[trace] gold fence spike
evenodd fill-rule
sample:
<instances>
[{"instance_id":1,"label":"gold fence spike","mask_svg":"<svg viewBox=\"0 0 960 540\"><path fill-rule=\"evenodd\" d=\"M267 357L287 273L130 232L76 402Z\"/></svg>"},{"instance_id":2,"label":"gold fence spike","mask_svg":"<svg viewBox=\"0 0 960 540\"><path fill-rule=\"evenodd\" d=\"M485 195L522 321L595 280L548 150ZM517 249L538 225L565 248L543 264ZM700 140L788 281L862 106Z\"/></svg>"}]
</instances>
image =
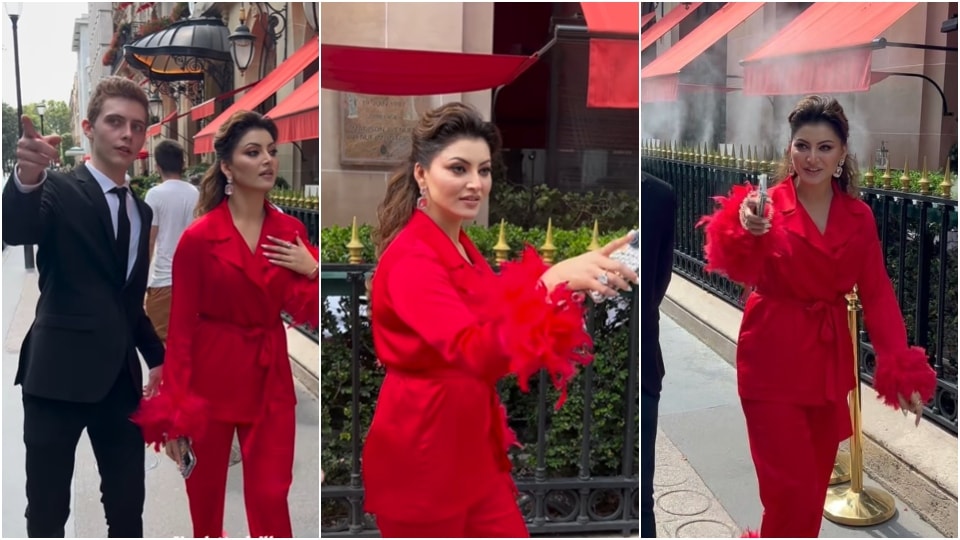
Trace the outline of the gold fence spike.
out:
<instances>
[{"instance_id":1,"label":"gold fence spike","mask_svg":"<svg viewBox=\"0 0 960 540\"><path fill-rule=\"evenodd\" d=\"M910 180L908 166L908 159L905 158L905 163L902 175L901 174L900 181L901 185L900 187L901 191L908 192L910 191Z\"/></svg>"},{"instance_id":2,"label":"gold fence spike","mask_svg":"<svg viewBox=\"0 0 960 540\"><path fill-rule=\"evenodd\" d=\"M599 241L598 220L595 220L591 241L587 248L588 251L596 250L601 248Z\"/></svg>"},{"instance_id":3,"label":"gold fence spike","mask_svg":"<svg viewBox=\"0 0 960 540\"><path fill-rule=\"evenodd\" d=\"M506 261L508 257L510 248L505 239L505 219L501 219L498 242L493 248L495 255L495 259L498 264L500 264Z\"/></svg>"},{"instance_id":4,"label":"gold fence spike","mask_svg":"<svg viewBox=\"0 0 960 540\"><path fill-rule=\"evenodd\" d=\"M354 216L352 224L352 233L351 240L347 245L349 253L349 260L350 264L359 264L363 262L362 253L364 246L359 239L359 236L356 216Z\"/></svg>"},{"instance_id":5,"label":"gold fence spike","mask_svg":"<svg viewBox=\"0 0 960 540\"><path fill-rule=\"evenodd\" d=\"M944 181L939 185L941 197L946 197L948 198L952 196L952 185L950 177L951 170L950 169L950 163L948 158L944 171Z\"/></svg>"},{"instance_id":6,"label":"gold fence spike","mask_svg":"<svg viewBox=\"0 0 960 540\"><path fill-rule=\"evenodd\" d=\"M890 165L888 160L884 174L881 177L883 181L883 189L892 189L892 176L890 172Z\"/></svg>"},{"instance_id":7,"label":"gold fence spike","mask_svg":"<svg viewBox=\"0 0 960 540\"><path fill-rule=\"evenodd\" d=\"M547 264L551 264L554 262L557 249L553 243L552 222L552 218L549 218L545 241L540 249L543 260Z\"/></svg>"},{"instance_id":8,"label":"gold fence spike","mask_svg":"<svg viewBox=\"0 0 960 540\"><path fill-rule=\"evenodd\" d=\"M921 176L919 181L919 185L920 193L924 195L930 195L930 182L927 176L928 172L927 167L927 159L925 155L923 159L923 164Z\"/></svg>"}]
</instances>

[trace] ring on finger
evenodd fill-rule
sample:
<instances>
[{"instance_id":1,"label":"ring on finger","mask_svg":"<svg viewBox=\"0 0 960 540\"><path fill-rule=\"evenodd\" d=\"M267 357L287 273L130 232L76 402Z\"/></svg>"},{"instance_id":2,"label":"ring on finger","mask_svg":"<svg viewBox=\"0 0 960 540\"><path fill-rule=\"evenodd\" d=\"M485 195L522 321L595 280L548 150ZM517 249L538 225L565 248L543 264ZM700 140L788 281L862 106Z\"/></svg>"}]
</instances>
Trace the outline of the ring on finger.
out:
<instances>
[{"instance_id":1,"label":"ring on finger","mask_svg":"<svg viewBox=\"0 0 960 540\"><path fill-rule=\"evenodd\" d=\"M599 282L603 285L607 285L608 283L608 272L604 270L604 273L597 277L598 282Z\"/></svg>"}]
</instances>

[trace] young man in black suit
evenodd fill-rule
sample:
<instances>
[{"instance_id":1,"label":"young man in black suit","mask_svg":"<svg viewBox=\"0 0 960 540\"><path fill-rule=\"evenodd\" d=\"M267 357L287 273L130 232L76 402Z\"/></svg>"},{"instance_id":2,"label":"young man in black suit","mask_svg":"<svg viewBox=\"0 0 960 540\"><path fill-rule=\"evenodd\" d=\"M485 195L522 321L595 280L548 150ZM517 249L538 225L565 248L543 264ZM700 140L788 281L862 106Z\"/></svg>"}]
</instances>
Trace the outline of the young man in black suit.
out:
<instances>
[{"instance_id":1,"label":"young man in black suit","mask_svg":"<svg viewBox=\"0 0 960 540\"><path fill-rule=\"evenodd\" d=\"M671 185L657 178L642 172L641 185L641 270L640 274L641 302L641 475L641 538L656 538L656 525L653 507L653 480L655 469L655 451L659 400L664 369L659 339L659 308L671 280L675 230L676 201Z\"/></svg>"},{"instance_id":2,"label":"young man in black suit","mask_svg":"<svg viewBox=\"0 0 960 540\"><path fill-rule=\"evenodd\" d=\"M149 261L148 247L152 210L128 188L125 173L144 144L148 112L147 97L139 86L124 77L108 77L99 83L90 101L82 127L91 144L91 159L67 175L45 169L57 155L58 136L40 137L28 117L23 116L23 134L17 144L17 165L2 193L3 241L10 245L37 244L40 294L34 321L23 343L15 384L22 385L26 455L27 534L31 537L64 537L69 505L76 447L82 431L87 429L101 477L101 493L110 537L143 537L142 514L144 502L144 442L139 427L127 418L137 408L142 395L153 395L160 380L164 348L143 308ZM137 348L150 368L148 384L144 388Z\"/></svg>"}]
</instances>

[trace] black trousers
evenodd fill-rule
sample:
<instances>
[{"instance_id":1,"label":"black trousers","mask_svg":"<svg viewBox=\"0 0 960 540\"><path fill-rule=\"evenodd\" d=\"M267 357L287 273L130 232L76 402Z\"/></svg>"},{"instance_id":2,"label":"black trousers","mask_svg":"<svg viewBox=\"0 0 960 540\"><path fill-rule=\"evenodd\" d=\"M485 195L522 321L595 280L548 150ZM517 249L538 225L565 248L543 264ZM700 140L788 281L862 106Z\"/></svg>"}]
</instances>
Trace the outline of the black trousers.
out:
<instances>
[{"instance_id":1,"label":"black trousers","mask_svg":"<svg viewBox=\"0 0 960 540\"><path fill-rule=\"evenodd\" d=\"M641 391L641 431L640 502L641 510L640 521L642 538L655 538L657 530L654 511L653 493L654 489L655 455L658 417L659 395Z\"/></svg>"},{"instance_id":2,"label":"black trousers","mask_svg":"<svg viewBox=\"0 0 960 540\"><path fill-rule=\"evenodd\" d=\"M145 446L140 428L128 418L139 403L140 393L125 365L107 396L101 402L90 404L59 401L24 394L24 440L26 451L27 532L29 537L64 537L66 522L70 512L70 498L76 449L82 431L86 428L94 451L101 479L100 485L109 537L143 537L142 515L145 495L144 480Z\"/></svg>"}]
</instances>

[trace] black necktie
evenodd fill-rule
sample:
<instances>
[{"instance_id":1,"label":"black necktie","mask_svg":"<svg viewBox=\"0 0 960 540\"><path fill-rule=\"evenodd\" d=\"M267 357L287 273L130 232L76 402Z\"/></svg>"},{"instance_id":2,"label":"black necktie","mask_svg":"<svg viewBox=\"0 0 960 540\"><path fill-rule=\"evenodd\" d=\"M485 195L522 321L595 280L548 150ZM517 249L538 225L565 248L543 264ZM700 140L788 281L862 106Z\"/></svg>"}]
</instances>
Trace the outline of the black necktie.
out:
<instances>
[{"instance_id":1,"label":"black necktie","mask_svg":"<svg viewBox=\"0 0 960 540\"><path fill-rule=\"evenodd\" d=\"M130 224L127 211L126 203L127 187L115 187L109 191L118 195L119 202L116 243L116 248L120 261L120 267L122 271L122 278L125 283L126 280L129 255L130 237Z\"/></svg>"}]
</instances>

